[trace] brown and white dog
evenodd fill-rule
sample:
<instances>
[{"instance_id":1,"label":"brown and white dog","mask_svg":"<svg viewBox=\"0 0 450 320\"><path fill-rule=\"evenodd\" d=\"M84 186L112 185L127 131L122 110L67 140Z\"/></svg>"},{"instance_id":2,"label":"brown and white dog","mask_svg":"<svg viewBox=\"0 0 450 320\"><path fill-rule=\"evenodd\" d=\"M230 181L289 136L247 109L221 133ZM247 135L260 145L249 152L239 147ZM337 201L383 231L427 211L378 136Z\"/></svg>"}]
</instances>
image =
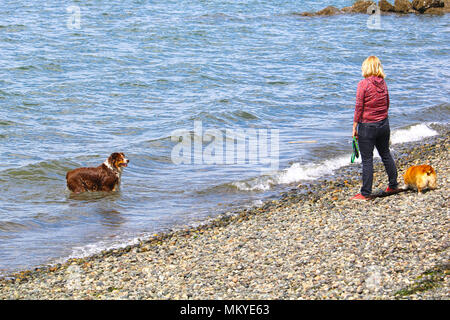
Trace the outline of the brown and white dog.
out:
<instances>
[{"instance_id":1,"label":"brown and white dog","mask_svg":"<svg viewBox=\"0 0 450 320\"><path fill-rule=\"evenodd\" d=\"M422 190L427 187L430 189L436 189L436 173L434 169L429 165L419 165L417 166L413 166L407 169L406 173L404 175L404 181L407 187L408 188L413 189L411 188L417 189L419 194L421 194Z\"/></svg>"},{"instance_id":2,"label":"brown and white dog","mask_svg":"<svg viewBox=\"0 0 450 320\"><path fill-rule=\"evenodd\" d=\"M127 167L129 160L125 158L124 153L112 153L107 160L97 167L88 167L78 168L70 171L66 174L67 186L70 191L77 193L88 191L117 191L120 184L123 167Z\"/></svg>"}]
</instances>

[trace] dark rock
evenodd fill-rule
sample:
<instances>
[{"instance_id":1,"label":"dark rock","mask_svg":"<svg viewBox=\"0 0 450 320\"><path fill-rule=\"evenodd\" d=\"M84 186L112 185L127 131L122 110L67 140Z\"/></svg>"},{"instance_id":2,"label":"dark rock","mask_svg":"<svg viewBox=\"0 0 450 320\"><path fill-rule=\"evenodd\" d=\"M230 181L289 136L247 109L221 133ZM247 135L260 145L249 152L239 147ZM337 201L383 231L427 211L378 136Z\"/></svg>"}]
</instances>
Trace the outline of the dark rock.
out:
<instances>
[{"instance_id":1,"label":"dark rock","mask_svg":"<svg viewBox=\"0 0 450 320\"><path fill-rule=\"evenodd\" d=\"M445 9L447 8L441 8L431 7L433 8L426 9L424 12L424 14L435 14L440 15L444 14L448 12L449 11Z\"/></svg>"},{"instance_id":2,"label":"dark rock","mask_svg":"<svg viewBox=\"0 0 450 320\"><path fill-rule=\"evenodd\" d=\"M325 16L335 15L341 13L341 10L333 6L329 6L317 12L316 15L327 15Z\"/></svg>"},{"instance_id":3,"label":"dark rock","mask_svg":"<svg viewBox=\"0 0 450 320\"><path fill-rule=\"evenodd\" d=\"M381 11L386 12L391 12L395 11L395 7L386 0L380 0L378 4L380 8Z\"/></svg>"},{"instance_id":4,"label":"dark rock","mask_svg":"<svg viewBox=\"0 0 450 320\"><path fill-rule=\"evenodd\" d=\"M351 13L352 11L352 6L347 6L349 7L345 7L341 9L342 12L347 13Z\"/></svg>"},{"instance_id":5,"label":"dark rock","mask_svg":"<svg viewBox=\"0 0 450 320\"><path fill-rule=\"evenodd\" d=\"M413 8L412 9L412 4L407 0L395 0L394 7L394 11L400 13L409 13Z\"/></svg>"},{"instance_id":6,"label":"dark rock","mask_svg":"<svg viewBox=\"0 0 450 320\"><path fill-rule=\"evenodd\" d=\"M421 13L423 13L427 10L431 8L441 8L445 6L444 1L438 0L413 0L412 2L412 6L413 8Z\"/></svg>"}]
</instances>

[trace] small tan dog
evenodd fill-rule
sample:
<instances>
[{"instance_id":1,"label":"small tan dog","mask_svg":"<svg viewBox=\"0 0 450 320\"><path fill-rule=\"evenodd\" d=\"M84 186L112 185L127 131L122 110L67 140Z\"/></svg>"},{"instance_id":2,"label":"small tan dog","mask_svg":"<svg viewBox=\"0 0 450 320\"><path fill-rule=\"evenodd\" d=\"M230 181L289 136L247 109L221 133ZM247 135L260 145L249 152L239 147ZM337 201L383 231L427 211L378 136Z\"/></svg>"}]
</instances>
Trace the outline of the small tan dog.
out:
<instances>
[{"instance_id":1,"label":"small tan dog","mask_svg":"<svg viewBox=\"0 0 450 320\"><path fill-rule=\"evenodd\" d=\"M413 166L407 169L406 173L403 175L405 184L406 184L407 188L412 189L417 189L419 194L421 194L422 190L427 187L430 189L436 189L436 173L434 169L429 165L419 165L417 166Z\"/></svg>"}]
</instances>

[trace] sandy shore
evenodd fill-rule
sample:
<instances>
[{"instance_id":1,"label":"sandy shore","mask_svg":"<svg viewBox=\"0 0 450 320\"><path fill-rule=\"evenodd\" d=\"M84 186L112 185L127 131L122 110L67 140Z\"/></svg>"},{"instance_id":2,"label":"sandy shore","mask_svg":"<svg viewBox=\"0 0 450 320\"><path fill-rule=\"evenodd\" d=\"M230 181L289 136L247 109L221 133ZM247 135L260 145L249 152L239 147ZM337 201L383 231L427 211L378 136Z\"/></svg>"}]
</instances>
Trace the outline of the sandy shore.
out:
<instances>
[{"instance_id":1,"label":"sandy shore","mask_svg":"<svg viewBox=\"0 0 450 320\"><path fill-rule=\"evenodd\" d=\"M400 178L409 165L426 163L431 164L438 174L438 189L419 195L415 192L409 191L368 201L348 201L350 197L359 192L360 165L342 168L334 177L299 186L260 207L223 215L203 226L158 236L127 248L108 251L88 258L70 260L65 264L16 273L11 278L0 280L0 298L5 299L418 299L449 299L449 183L449 161L450 133L446 127L439 127L440 136L425 139L418 143L409 143L395 146L395 156ZM376 160L374 189L386 187L387 179L381 164Z\"/></svg>"}]
</instances>

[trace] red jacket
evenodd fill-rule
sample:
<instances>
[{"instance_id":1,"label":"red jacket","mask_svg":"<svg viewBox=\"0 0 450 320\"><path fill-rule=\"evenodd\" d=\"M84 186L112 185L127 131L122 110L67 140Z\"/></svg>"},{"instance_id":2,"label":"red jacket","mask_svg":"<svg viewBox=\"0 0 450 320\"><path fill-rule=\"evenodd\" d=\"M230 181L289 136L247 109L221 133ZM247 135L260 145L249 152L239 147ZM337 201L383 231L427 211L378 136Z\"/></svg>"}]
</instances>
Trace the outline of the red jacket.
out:
<instances>
[{"instance_id":1,"label":"red jacket","mask_svg":"<svg viewBox=\"0 0 450 320\"><path fill-rule=\"evenodd\" d=\"M377 122L383 120L388 117L389 101L389 95L387 85L383 78L375 76L371 76L364 79L359 82L357 87L356 102L354 116L354 122L361 122L365 123L372 122Z\"/></svg>"}]
</instances>

